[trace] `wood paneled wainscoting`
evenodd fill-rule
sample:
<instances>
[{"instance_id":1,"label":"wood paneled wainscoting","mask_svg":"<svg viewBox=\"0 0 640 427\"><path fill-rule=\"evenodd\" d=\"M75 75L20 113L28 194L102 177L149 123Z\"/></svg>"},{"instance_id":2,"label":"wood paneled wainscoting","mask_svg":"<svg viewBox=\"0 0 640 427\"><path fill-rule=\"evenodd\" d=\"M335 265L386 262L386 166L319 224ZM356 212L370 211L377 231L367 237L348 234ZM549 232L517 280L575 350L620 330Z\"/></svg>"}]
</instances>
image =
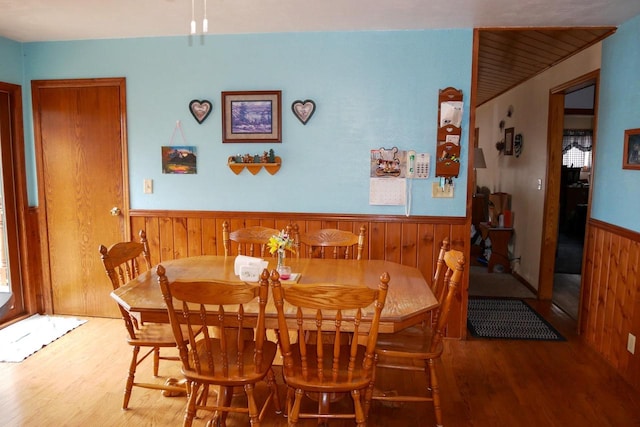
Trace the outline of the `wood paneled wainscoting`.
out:
<instances>
[{"instance_id":1,"label":"wood paneled wainscoting","mask_svg":"<svg viewBox=\"0 0 640 427\"><path fill-rule=\"evenodd\" d=\"M363 255L363 259L382 259L417 267L429 282L435 271L434 262L442 240L448 236L453 249L460 250L468 256L470 243L469 226L465 217L416 217L331 214L315 214L248 212L178 211L163 211L131 210L130 214L131 238L136 240L139 229L145 229L150 246L153 265L165 260L201 255L224 255L222 235L222 223L228 220L232 230L243 227L259 225L283 230L288 224L297 224L301 232L324 228L334 228L351 231L357 234L361 225L365 225L367 229L366 244ZM466 323L468 274L465 270L460 296L452 309L447 333L447 337L458 338L466 337ZM389 285L393 287L393 277Z\"/></svg>"},{"instance_id":2,"label":"wood paneled wainscoting","mask_svg":"<svg viewBox=\"0 0 640 427\"><path fill-rule=\"evenodd\" d=\"M640 345L636 344L635 355L627 351L627 345L629 332L640 339L640 234L596 220L589 220L585 244L585 256L582 279L582 308L580 318L580 332L585 342L600 354L631 384L640 385Z\"/></svg>"}]
</instances>

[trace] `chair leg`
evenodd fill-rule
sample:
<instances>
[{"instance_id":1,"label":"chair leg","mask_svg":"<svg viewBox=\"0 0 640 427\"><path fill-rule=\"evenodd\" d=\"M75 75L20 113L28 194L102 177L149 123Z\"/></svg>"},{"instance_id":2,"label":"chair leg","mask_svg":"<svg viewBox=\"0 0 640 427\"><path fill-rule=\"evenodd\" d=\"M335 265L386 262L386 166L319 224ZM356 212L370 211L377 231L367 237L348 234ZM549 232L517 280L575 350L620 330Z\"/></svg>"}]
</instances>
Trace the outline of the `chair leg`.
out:
<instances>
[{"instance_id":1,"label":"chair leg","mask_svg":"<svg viewBox=\"0 0 640 427\"><path fill-rule=\"evenodd\" d=\"M351 394L354 404L355 419L357 427L366 427L366 420L364 411L362 406L360 390L351 390Z\"/></svg>"},{"instance_id":2,"label":"chair leg","mask_svg":"<svg viewBox=\"0 0 640 427\"><path fill-rule=\"evenodd\" d=\"M247 396L247 402L249 414L250 423L252 427L260 427L260 422L259 415L254 395L254 384L245 384L244 389Z\"/></svg>"},{"instance_id":3,"label":"chair leg","mask_svg":"<svg viewBox=\"0 0 640 427\"><path fill-rule=\"evenodd\" d=\"M279 396L275 375L271 368L267 373L266 380L267 384L271 390L273 397L274 405L276 414L282 414L282 408Z\"/></svg>"},{"instance_id":4,"label":"chair leg","mask_svg":"<svg viewBox=\"0 0 640 427\"><path fill-rule=\"evenodd\" d=\"M371 373L371 377L369 385L365 393L365 397L364 408L365 418L368 418L369 413L371 405L371 401L373 396L375 384L376 372L378 359L378 355L374 353L374 361Z\"/></svg>"},{"instance_id":5,"label":"chair leg","mask_svg":"<svg viewBox=\"0 0 640 427\"><path fill-rule=\"evenodd\" d=\"M196 402L198 398L198 391L201 385L195 382L190 382L189 388L190 392L188 400L183 423L183 427L191 427L194 418L196 414Z\"/></svg>"},{"instance_id":6,"label":"chair leg","mask_svg":"<svg viewBox=\"0 0 640 427\"><path fill-rule=\"evenodd\" d=\"M435 362L433 359L429 359L428 363L429 367L431 392L433 400L434 411L436 420L436 426L443 426L442 418L442 414L440 398L439 387L438 381L435 368Z\"/></svg>"},{"instance_id":7,"label":"chair leg","mask_svg":"<svg viewBox=\"0 0 640 427\"><path fill-rule=\"evenodd\" d=\"M219 386L217 405L219 407L227 407L231 406L231 402L233 397L233 387L223 386ZM221 426L226 425L226 421L228 413L226 411L222 411L216 410L215 412L214 419L218 419Z\"/></svg>"},{"instance_id":8,"label":"chair leg","mask_svg":"<svg viewBox=\"0 0 640 427\"><path fill-rule=\"evenodd\" d=\"M304 391L300 389L295 389L295 400L289 414L288 425L293 426L297 425L302 398L304 394Z\"/></svg>"},{"instance_id":9,"label":"chair leg","mask_svg":"<svg viewBox=\"0 0 640 427\"><path fill-rule=\"evenodd\" d=\"M133 347L132 357L129 369L125 387L123 404L121 409L127 409L131 395L134 382L135 374L137 366L137 360L140 349L139 345Z\"/></svg>"},{"instance_id":10,"label":"chair leg","mask_svg":"<svg viewBox=\"0 0 640 427\"><path fill-rule=\"evenodd\" d=\"M285 416L288 417L292 410L292 403L294 396L294 389L291 389L293 388L287 386L287 392L285 406L286 404L285 411Z\"/></svg>"},{"instance_id":11,"label":"chair leg","mask_svg":"<svg viewBox=\"0 0 640 427\"><path fill-rule=\"evenodd\" d=\"M155 347L153 353L154 351L153 364L153 372L155 377L158 377L159 367L160 353L160 349L159 347Z\"/></svg>"}]
</instances>

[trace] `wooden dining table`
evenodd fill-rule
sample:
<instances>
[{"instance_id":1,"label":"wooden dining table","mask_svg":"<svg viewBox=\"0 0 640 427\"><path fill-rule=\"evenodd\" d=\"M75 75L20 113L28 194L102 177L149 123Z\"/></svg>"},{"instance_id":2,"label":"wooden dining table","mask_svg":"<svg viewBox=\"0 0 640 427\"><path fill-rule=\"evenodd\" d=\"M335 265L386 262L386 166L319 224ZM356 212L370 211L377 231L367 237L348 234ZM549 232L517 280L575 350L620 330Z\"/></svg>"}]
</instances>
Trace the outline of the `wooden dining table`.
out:
<instances>
[{"instance_id":1,"label":"wooden dining table","mask_svg":"<svg viewBox=\"0 0 640 427\"><path fill-rule=\"evenodd\" d=\"M386 301L379 324L379 331L383 333L392 333L418 323L425 319L430 311L438 306L438 301L431 291L428 282L417 268L383 260L357 260L302 258L291 258L286 261L292 268L292 273L298 275L296 282L300 284L325 283L366 286L377 290L381 275L385 272L390 276L389 288ZM142 322L157 322L168 323L168 315L157 278L156 269L153 268L112 292L112 297ZM235 257L219 256L195 256L161 262L169 281L178 280L219 280L231 282L241 282L235 273L234 266ZM266 327L273 329L277 329L277 311L270 296L266 309ZM367 320L373 316L373 306L363 310L363 325L366 329ZM245 316L251 316L253 308L257 314L257 302L254 307L248 305L244 306ZM275 268L276 259L269 259L269 271ZM294 319L295 314L293 310L286 312L286 317ZM282 281L283 287L291 285L293 281Z\"/></svg>"}]
</instances>

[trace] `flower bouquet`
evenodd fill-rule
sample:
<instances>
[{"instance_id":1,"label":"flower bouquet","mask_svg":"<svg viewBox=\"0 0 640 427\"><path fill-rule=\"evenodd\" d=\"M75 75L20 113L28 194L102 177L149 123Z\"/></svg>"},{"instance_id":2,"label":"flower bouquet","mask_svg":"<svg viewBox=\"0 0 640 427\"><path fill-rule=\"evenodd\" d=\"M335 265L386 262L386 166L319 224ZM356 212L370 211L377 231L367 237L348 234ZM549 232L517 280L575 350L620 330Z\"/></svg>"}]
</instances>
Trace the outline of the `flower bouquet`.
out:
<instances>
[{"instance_id":1,"label":"flower bouquet","mask_svg":"<svg viewBox=\"0 0 640 427\"><path fill-rule=\"evenodd\" d=\"M288 251L295 253L295 242L283 229L279 234L271 237L270 238L267 244L270 253L273 254L277 253L278 261L277 268L281 267L284 263L285 256L285 252Z\"/></svg>"}]
</instances>

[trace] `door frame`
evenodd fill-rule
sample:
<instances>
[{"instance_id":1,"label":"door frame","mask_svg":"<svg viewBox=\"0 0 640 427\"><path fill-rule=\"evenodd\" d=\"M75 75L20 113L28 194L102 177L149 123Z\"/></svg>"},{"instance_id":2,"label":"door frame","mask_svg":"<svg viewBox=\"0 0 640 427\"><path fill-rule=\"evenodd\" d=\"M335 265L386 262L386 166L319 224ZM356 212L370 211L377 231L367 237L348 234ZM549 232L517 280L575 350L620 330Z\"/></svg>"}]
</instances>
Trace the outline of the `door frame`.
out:
<instances>
[{"instance_id":1,"label":"door frame","mask_svg":"<svg viewBox=\"0 0 640 427\"><path fill-rule=\"evenodd\" d=\"M24 137L22 91L22 86L4 82L0 82L0 91L8 93L10 105L11 147L5 147L9 152L8 160L11 166L12 183L11 190L11 202L14 206L15 214L11 222L7 221L7 225L11 225L12 229L16 234L9 243L8 256L18 258L11 261L11 273L12 289L15 281L21 288L21 303L10 309L3 317L5 321L0 318L0 323L9 323L39 311L37 296L39 292L37 286L39 274L39 255L39 251L28 251L29 231L29 218L32 212L28 206ZM31 236L35 233L31 230Z\"/></svg>"},{"instance_id":2,"label":"door frame","mask_svg":"<svg viewBox=\"0 0 640 427\"><path fill-rule=\"evenodd\" d=\"M43 305L46 312L54 313L49 251L49 241L47 229L47 210L45 192L45 184L43 149L43 144L40 132L41 126L38 109L40 105L39 98L39 89L46 88L60 88L118 86L120 95L120 134L122 158L122 206L121 211L123 218L123 239L129 239L131 235L129 213L130 209L129 200L128 156L126 94L126 77L109 78L65 79L53 80L33 80L31 83L36 169L38 184L38 203L40 207L38 214L38 221L41 232L40 242L42 273L42 293Z\"/></svg>"},{"instance_id":3,"label":"door frame","mask_svg":"<svg viewBox=\"0 0 640 427\"><path fill-rule=\"evenodd\" d=\"M600 70L598 69L583 75L553 88L549 91L549 104L547 150L547 163L541 249L540 257L538 299L552 300L554 282L555 256L557 248L558 232L558 223L560 204L560 191L562 156L562 141L564 125L564 102L566 94L595 83L593 142L592 155L591 174L593 178L596 164L595 160L597 127ZM587 224L590 216L593 185L590 185L588 197L587 218ZM578 325L580 319L582 302L580 297L580 305L578 315ZM582 266L584 270L584 252Z\"/></svg>"}]
</instances>

